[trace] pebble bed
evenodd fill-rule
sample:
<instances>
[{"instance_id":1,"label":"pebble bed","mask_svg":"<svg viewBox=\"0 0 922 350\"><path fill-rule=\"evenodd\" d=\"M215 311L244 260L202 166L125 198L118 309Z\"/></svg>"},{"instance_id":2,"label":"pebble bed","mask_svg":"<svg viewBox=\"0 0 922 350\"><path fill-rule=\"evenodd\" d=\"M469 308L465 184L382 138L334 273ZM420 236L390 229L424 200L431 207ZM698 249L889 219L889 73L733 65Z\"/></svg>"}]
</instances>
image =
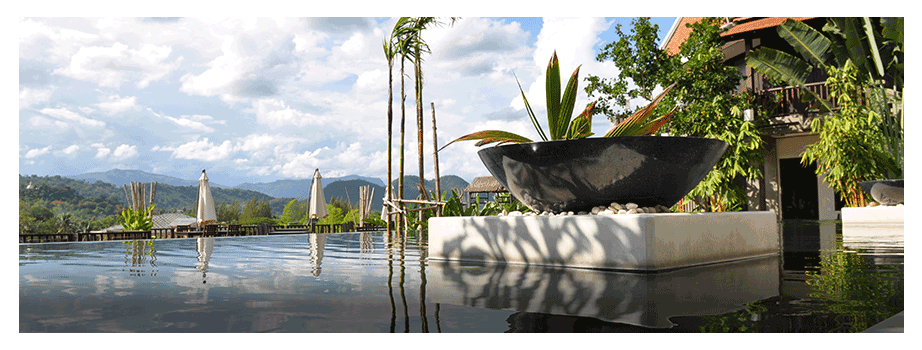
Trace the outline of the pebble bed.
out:
<instances>
[{"instance_id":1,"label":"pebble bed","mask_svg":"<svg viewBox=\"0 0 922 350\"><path fill-rule=\"evenodd\" d=\"M669 208L662 205L657 205L654 207L640 207L634 203L621 204L614 202L607 206L601 206L593 207L590 212L582 211L574 213L573 211L553 213L547 211L540 213L529 212L525 213L518 211L508 212L504 211L497 216L561 216L584 215L607 215L630 214L653 213L668 213L672 212Z\"/></svg>"}]
</instances>

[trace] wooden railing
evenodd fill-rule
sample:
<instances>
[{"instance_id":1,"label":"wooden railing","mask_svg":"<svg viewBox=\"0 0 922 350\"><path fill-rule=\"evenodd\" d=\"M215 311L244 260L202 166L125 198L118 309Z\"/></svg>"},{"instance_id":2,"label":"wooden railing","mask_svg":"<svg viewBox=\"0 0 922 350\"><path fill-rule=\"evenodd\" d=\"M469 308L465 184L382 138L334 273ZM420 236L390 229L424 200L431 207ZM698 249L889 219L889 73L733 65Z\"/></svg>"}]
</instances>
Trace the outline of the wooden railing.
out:
<instances>
[{"instance_id":1,"label":"wooden railing","mask_svg":"<svg viewBox=\"0 0 922 350\"><path fill-rule=\"evenodd\" d=\"M382 230L385 228L367 224L357 227L354 223L349 222L342 224L309 224L271 225L267 224L255 225L206 225L203 230L196 230L189 226L178 226L174 228L158 228L147 231L121 231L93 233L55 234L20 234L20 243L70 242L82 241L128 240L147 239L213 237L262 235L304 233L329 233L362 232Z\"/></svg>"},{"instance_id":2,"label":"wooden railing","mask_svg":"<svg viewBox=\"0 0 922 350\"><path fill-rule=\"evenodd\" d=\"M819 109L812 105L815 102L802 102L804 95L810 95L798 87L780 87L778 88L772 88L756 92L756 105L760 107L765 115L769 117L774 117L795 114L800 114L804 115L809 112L817 112ZM829 100L829 90L825 82L811 83L805 84L804 88L815 93L825 100ZM835 103L832 108L836 108Z\"/></svg>"}]
</instances>

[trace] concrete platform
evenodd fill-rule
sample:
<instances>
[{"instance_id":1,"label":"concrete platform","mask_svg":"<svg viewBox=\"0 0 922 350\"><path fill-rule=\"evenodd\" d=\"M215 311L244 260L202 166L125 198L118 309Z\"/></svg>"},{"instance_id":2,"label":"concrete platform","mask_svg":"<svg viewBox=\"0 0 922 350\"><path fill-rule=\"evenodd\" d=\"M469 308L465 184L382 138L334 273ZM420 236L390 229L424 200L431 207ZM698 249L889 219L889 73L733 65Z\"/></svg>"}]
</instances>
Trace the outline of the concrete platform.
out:
<instances>
[{"instance_id":1,"label":"concrete platform","mask_svg":"<svg viewBox=\"0 0 922 350\"><path fill-rule=\"evenodd\" d=\"M904 206L878 206L876 207L843 207L841 213L843 226L853 224L881 224L904 225Z\"/></svg>"},{"instance_id":2,"label":"concrete platform","mask_svg":"<svg viewBox=\"0 0 922 350\"><path fill-rule=\"evenodd\" d=\"M780 236L775 213L767 211L755 212L626 214L616 215L445 217L429 219L429 259L512 263L651 272L780 254Z\"/></svg>"},{"instance_id":3,"label":"concrete platform","mask_svg":"<svg viewBox=\"0 0 922 350\"><path fill-rule=\"evenodd\" d=\"M861 333L904 333L904 312L901 312L864 331Z\"/></svg>"}]
</instances>

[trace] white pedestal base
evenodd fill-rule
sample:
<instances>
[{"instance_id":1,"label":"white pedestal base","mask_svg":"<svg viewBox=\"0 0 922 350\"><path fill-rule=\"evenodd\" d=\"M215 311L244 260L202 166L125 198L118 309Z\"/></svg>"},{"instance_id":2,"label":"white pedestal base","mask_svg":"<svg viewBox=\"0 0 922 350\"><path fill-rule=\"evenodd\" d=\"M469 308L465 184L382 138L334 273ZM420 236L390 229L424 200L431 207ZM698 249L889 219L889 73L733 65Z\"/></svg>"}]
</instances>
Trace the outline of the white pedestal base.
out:
<instances>
[{"instance_id":1,"label":"white pedestal base","mask_svg":"<svg viewBox=\"0 0 922 350\"><path fill-rule=\"evenodd\" d=\"M876 207L842 207L841 212L843 226L853 224L879 224L904 225L904 206L878 206Z\"/></svg>"},{"instance_id":2,"label":"white pedestal base","mask_svg":"<svg viewBox=\"0 0 922 350\"><path fill-rule=\"evenodd\" d=\"M460 260L530 264L652 272L776 254L780 253L780 237L775 213L767 211L755 212L635 214L607 215L451 217L433 218L429 219L429 258L440 260Z\"/></svg>"}]
</instances>

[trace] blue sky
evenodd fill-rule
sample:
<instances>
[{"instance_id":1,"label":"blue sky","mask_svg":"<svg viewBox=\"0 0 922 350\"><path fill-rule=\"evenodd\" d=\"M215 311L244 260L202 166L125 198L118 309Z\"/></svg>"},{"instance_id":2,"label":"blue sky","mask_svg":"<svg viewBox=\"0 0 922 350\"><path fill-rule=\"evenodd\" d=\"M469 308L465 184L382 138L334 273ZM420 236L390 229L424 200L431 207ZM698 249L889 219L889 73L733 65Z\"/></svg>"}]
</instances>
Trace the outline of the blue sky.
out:
<instances>
[{"instance_id":1,"label":"blue sky","mask_svg":"<svg viewBox=\"0 0 922 350\"><path fill-rule=\"evenodd\" d=\"M165 18L112 17L40 18L25 17L18 20L18 173L26 175L70 175L114 169L134 169L194 180L205 167L212 182L232 186L245 182L269 182L280 179L309 178L317 167L326 178L355 174L386 179L386 147L387 65L380 45L395 23L396 17L326 18L219 18L203 17ZM433 51L424 61L424 145L426 178L432 178L432 132L430 102L435 103L439 145L476 130L499 129L537 137L521 102L513 72L518 78L538 115L544 115L543 96L544 67L555 49L565 77L581 63L580 80L589 74L611 77L618 73L614 65L593 60L599 47L615 39L614 24L629 27L630 18L596 18L485 17L463 16L454 26L429 29L422 35ZM440 152L440 173L458 175L467 180L489 174L476 155L478 148L471 142L455 144ZM415 108L408 80L406 173L418 175ZM654 18L664 36L675 17ZM594 119L595 131L611 128L606 119ZM579 110L589 102L583 92L576 103ZM401 116L395 95L395 121Z\"/></svg>"}]
</instances>

